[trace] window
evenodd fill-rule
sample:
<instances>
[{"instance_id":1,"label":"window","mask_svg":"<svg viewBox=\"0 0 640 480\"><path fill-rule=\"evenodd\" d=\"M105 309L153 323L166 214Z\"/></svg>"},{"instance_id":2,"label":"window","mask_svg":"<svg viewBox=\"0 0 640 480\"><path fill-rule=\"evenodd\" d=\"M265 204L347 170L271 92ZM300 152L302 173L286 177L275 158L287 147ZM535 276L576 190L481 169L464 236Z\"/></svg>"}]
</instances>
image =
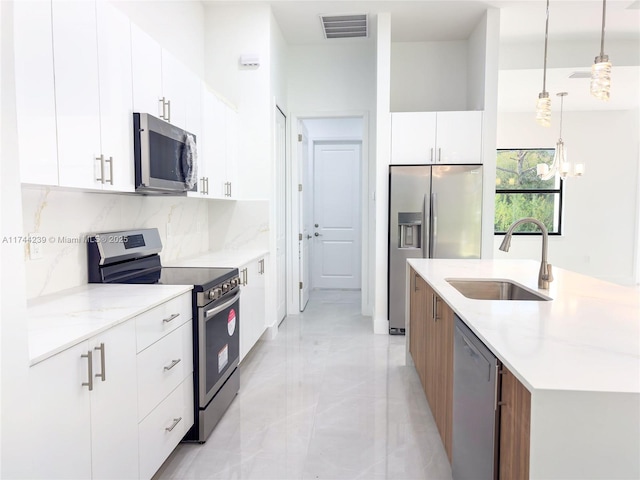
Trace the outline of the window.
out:
<instances>
[{"instance_id":1,"label":"window","mask_svg":"<svg viewBox=\"0 0 640 480\"><path fill-rule=\"evenodd\" d=\"M494 228L495 234L504 234L513 222L524 217L533 217L542 222L547 228L550 234L561 234L562 194L562 181L557 175L548 180L541 180L537 175L537 163L545 163L551 166L554 154L554 149L502 149L497 151L496 174L495 219ZM524 224L517 228L517 233L526 234L540 234L538 227L532 224Z\"/></svg>"}]
</instances>

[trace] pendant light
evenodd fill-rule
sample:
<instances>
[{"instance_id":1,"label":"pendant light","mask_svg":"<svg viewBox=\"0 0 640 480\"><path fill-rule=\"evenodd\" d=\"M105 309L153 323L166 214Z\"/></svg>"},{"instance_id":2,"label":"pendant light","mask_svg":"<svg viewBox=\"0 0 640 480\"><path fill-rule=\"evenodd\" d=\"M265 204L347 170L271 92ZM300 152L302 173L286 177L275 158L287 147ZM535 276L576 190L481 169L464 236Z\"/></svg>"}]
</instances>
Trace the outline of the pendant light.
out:
<instances>
[{"instance_id":1,"label":"pendant light","mask_svg":"<svg viewBox=\"0 0 640 480\"><path fill-rule=\"evenodd\" d=\"M546 15L545 34L544 53L543 76L543 85L542 92L539 94L536 107L536 121L541 125L545 127L549 127L551 118L551 101L548 93L546 90L546 74L547 58L548 36L549 12L549 0L546 1Z\"/></svg>"},{"instance_id":2,"label":"pendant light","mask_svg":"<svg viewBox=\"0 0 640 480\"><path fill-rule=\"evenodd\" d=\"M558 173L563 180L568 176L582 176L584 173L584 164L580 163L572 167L571 163L566 160L566 151L562 136L563 98L569 94L566 92L561 92L557 94L561 99L560 124L560 129L558 143L557 141L553 162L550 168L547 164L537 164L537 175L542 180L548 180L554 177Z\"/></svg>"},{"instance_id":3,"label":"pendant light","mask_svg":"<svg viewBox=\"0 0 640 480\"><path fill-rule=\"evenodd\" d=\"M607 55L604 54L604 41L605 27L606 5L606 0L603 0L602 26L601 35L601 43L600 54L595 59L591 71L591 77L590 90L592 95L600 100L607 101L610 99L611 74L611 68L612 66Z\"/></svg>"}]
</instances>

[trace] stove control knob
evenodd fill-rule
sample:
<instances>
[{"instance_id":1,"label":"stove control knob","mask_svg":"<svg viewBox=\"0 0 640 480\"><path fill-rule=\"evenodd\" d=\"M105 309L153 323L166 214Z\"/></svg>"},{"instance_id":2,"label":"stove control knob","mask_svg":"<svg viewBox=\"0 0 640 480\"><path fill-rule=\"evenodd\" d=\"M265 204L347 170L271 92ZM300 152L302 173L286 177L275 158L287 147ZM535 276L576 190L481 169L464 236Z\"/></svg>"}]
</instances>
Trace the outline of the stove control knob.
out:
<instances>
[{"instance_id":1,"label":"stove control knob","mask_svg":"<svg viewBox=\"0 0 640 480\"><path fill-rule=\"evenodd\" d=\"M222 292L220 288L215 288L211 290L210 290L208 294L208 296L210 300L214 300L218 299L221 295Z\"/></svg>"},{"instance_id":2,"label":"stove control knob","mask_svg":"<svg viewBox=\"0 0 640 480\"><path fill-rule=\"evenodd\" d=\"M238 278L235 278L231 280L231 287L234 288L238 286L239 280Z\"/></svg>"},{"instance_id":3,"label":"stove control knob","mask_svg":"<svg viewBox=\"0 0 640 480\"><path fill-rule=\"evenodd\" d=\"M222 286L222 292L225 293L229 291L230 289L230 283L224 283Z\"/></svg>"}]
</instances>

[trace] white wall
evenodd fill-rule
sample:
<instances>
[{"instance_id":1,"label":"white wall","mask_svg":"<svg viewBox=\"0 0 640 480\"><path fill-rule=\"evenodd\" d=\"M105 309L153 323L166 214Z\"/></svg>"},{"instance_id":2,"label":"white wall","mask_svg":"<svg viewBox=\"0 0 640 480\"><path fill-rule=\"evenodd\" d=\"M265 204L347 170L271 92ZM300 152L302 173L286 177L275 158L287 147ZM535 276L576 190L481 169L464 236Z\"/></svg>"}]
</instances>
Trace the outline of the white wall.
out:
<instances>
[{"instance_id":1,"label":"white wall","mask_svg":"<svg viewBox=\"0 0 640 480\"><path fill-rule=\"evenodd\" d=\"M472 110L484 110L485 90L486 88L485 75L487 51L487 14L485 14L469 37L466 42L467 56L467 83L466 87L467 109Z\"/></svg>"},{"instance_id":2,"label":"white wall","mask_svg":"<svg viewBox=\"0 0 640 480\"><path fill-rule=\"evenodd\" d=\"M375 101L375 45L369 40L357 40L353 43L290 46L288 54L288 84L289 106L291 111L300 114L338 113L374 111Z\"/></svg>"},{"instance_id":3,"label":"white wall","mask_svg":"<svg viewBox=\"0 0 640 480\"><path fill-rule=\"evenodd\" d=\"M467 41L448 41L446 42L395 42L391 44L391 112L412 111L449 111L468 110L467 93Z\"/></svg>"},{"instance_id":4,"label":"white wall","mask_svg":"<svg viewBox=\"0 0 640 480\"><path fill-rule=\"evenodd\" d=\"M569 178L566 182L564 201L563 236L549 238L549 262L553 265L621 284L631 284L635 282L634 261L636 257L638 209L638 173L640 158L638 151L640 123L638 110L630 111L586 112L563 112L563 139L566 145L569 161L585 163L585 175L580 178ZM554 128L546 129L535 124L531 112L523 113L503 113L498 116L498 148L554 147L557 140L558 130ZM506 253L497 251L502 236L496 236L494 242L495 258L529 258L540 260L540 237L518 237L513 240L510 252Z\"/></svg>"},{"instance_id":5,"label":"white wall","mask_svg":"<svg viewBox=\"0 0 640 480\"><path fill-rule=\"evenodd\" d=\"M388 273L388 204L389 200L388 183L388 176L391 157L391 116L390 112L391 104L391 18L389 13L380 13L378 19L376 77L377 85L376 108L376 149L377 155L373 177L375 182L375 254L373 258L375 279L373 321L374 332L380 334L387 334L389 326L387 309L388 303L387 281Z\"/></svg>"},{"instance_id":6,"label":"white wall","mask_svg":"<svg viewBox=\"0 0 640 480\"><path fill-rule=\"evenodd\" d=\"M204 79L204 8L202 2L192 1L168 1L112 0L113 4L123 11L133 22L145 31L158 43L192 70L200 77Z\"/></svg>"},{"instance_id":7,"label":"white wall","mask_svg":"<svg viewBox=\"0 0 640 480\"><path fill-rule=\"evenodd\" d=\"M355 140L362 140L363 134L363 122L362 118L315 118L310 119L304 119L304 123L307 129L310 140L338 140L342 139ZM310 146L310 149L314 148Z\"/></svg>"},{"instance_id":8,"label":"white wall","mask_svg":"<svg viewBox=\"0 0 640 480\"><path fill-rule=\"evenodd\" d=\"M271 84L272 95L275 99L275 102L287 116L289 111L288 105L287 84L288 56L287 52L288 47L279 26L276 21L272 12L270 18L270 32Z\"/></svg>"},{"instance_id":9,"label":"white wall","mask_svg":"<svg viewBox=\"0 0 640 480\"><path fill-rule=\"evenodd\" d=\"M15 105L15 87L13 61L12 14L13 1L2 1L0 5L0 36L1 40L0 61L0 122L2 126L0 132L0 230L3 240L0 244L0 454L0 478L29 478L28 465L34 461L31 454L29 439L32 432L29 426L30 412L24 407L28 382L28 353L25 290L25 269L22 261L25 245L20 242L4 241L5 237L17 237L22 236L19 168L16 168L18 157L17 131Z\"/></svg>"},{"instance_id":10,"label":"white wall","mask_svg":"<svg viewBox=\"0 0 640 480\"><path fill-rule=\"evenodd\" d=\"M484 61L482 68L484 76L484 82L483 103L484 107L483 120L483 155L484 159L483 176L483 209L481 258L493 258L493 237L495 198L494 191L495 187L497 123L498 107L498 95L500 16L500 10L493 8L487 11L482 23L486 24L484 28L478 27L475 31L484 30L485 37L482 42L485 46L485 51L481 54Z\"/></svg>"}]
</instances>

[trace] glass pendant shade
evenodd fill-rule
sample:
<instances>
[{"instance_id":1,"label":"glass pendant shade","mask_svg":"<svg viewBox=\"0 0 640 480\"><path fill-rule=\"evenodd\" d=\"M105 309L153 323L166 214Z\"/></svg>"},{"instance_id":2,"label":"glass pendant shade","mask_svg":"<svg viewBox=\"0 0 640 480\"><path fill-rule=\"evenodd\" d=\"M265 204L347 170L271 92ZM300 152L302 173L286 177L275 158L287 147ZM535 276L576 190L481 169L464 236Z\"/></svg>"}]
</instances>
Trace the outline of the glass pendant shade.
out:
<instances>
[{"instance_id":1,"label":"glass pendant shade","mask_svg":"<svg viewBox=\"0 0 640 480\"><path fill-rule=\"evenodd\" d=\"M609 101L610 97L611 77L611 68L612 66L607 55L604 54L605 23L606 13L606 0L603 0L602 21L600 55L596 57L592 66L591 73L590 91L592 95L598 99L605 101Z\"/></svg>"},{"instance_id":2,"label":"glass pendant shade","mask_svg":"<svg viewBox=\"0 0 640 480\"><path fill-rule=\"evenodd\" d=\"M584 164L580 163L573 165L567 159L566 147L562 139L563 99L568 95L567 91L556 94L561 97L560 124L560 134L556 146L553 160L551 166L544 163L538 164L536 168L537 175L542 181L550 180L558 173L563 180L570 176L582 176L584 173Z\"/></svg>"},{"instance_id":3,"label":"glass pendant shade","mask_svg":"<svg viewBox=\"0 0 640 480\"><path fill-rule=\"evenodd\" d=\"M551 101L547 92L543 92L539 94L536 106L536 121L541 125L545 127L549 127L551 123Z\"/></svg>"},{"instance_id":4,"label":"glass pendant shade","mask_svg":"<svg viewBox=\"0 0 640 480\"><path fill-rule=\"evenodd\" d=\"M591 73L590 91L593 96L601 100L606 101L610 100L611 74L611 64L608 60L608 56L596 57L595 62L592 66Z\"/></svg>"}]
</instances>

